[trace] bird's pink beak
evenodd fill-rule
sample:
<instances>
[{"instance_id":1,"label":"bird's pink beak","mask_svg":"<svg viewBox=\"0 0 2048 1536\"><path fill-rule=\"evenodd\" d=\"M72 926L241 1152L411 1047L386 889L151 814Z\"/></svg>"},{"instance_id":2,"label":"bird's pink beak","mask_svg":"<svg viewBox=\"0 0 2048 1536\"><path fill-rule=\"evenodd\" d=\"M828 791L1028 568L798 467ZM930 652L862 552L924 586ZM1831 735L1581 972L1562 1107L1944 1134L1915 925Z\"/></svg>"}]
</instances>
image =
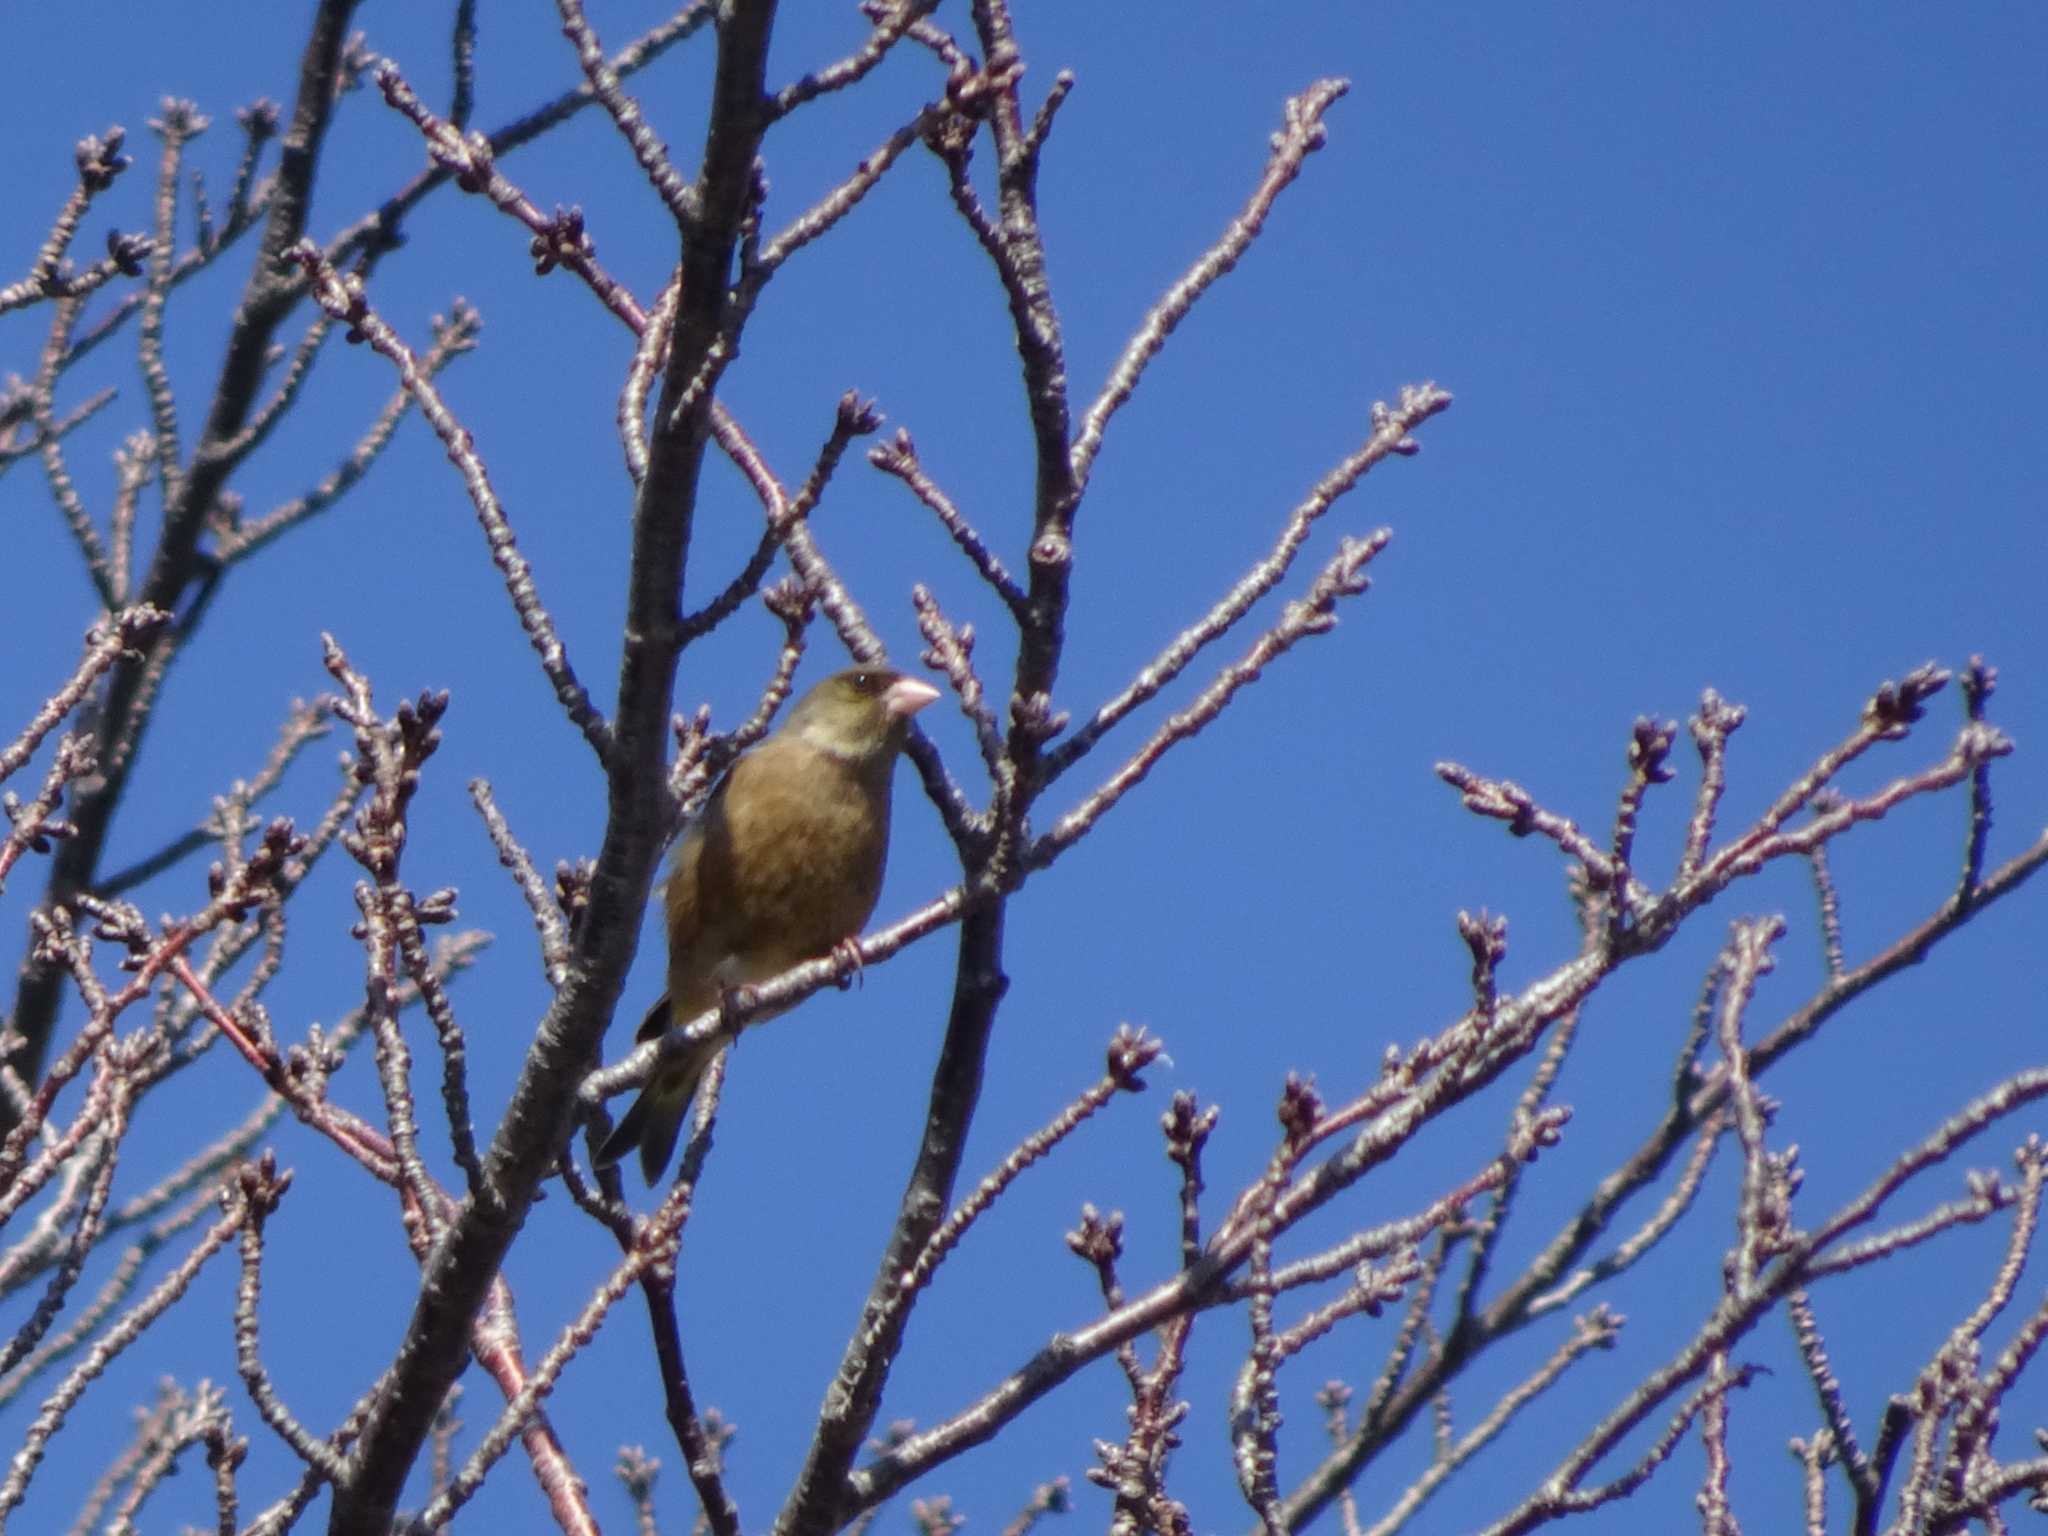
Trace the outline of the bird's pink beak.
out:
<instances>
[{"instance_id":1,"label":"bird's pink beak","mask_svg":"<svg viewBox=\"0 0 2048 1536\"><path fill-rule=\"evenodd\" d=\"M881 701L889 717L893 719L907 719L941 696L936 688L916 678L906 676L897 678L881 696Z\"/></svg>"}]
</instances>

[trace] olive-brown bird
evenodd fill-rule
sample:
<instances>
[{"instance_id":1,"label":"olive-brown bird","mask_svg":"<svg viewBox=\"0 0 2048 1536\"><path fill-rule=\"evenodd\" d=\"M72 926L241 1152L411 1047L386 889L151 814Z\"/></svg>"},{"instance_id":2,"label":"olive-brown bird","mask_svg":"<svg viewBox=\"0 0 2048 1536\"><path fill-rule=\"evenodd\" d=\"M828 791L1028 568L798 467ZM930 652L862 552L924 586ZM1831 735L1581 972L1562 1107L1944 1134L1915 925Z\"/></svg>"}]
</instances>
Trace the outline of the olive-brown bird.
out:
<instances>
[{"instance_id":1,"label":"olive-brown bird","mask_svg":"<svg viewBox=\"0 0 2048 1536\"><path fill-rule=\"evenodd\" d=\"M893 769L914 714L939 696L936 688L883 665L845 669L812 687L768 740L736 761L677 844L664 893L669 945L667 992L649 1011L635 1038L644 1042L723 1004L728 993L764 982L857 936L876 906L886 865ZM662 1176L698 1082L731 1035L719 1032L696 1044L652 1080L599 1149L597 1167L611 1166L637 1145L643 1174L651 1187Z\"/></svg>"}]
</instances>

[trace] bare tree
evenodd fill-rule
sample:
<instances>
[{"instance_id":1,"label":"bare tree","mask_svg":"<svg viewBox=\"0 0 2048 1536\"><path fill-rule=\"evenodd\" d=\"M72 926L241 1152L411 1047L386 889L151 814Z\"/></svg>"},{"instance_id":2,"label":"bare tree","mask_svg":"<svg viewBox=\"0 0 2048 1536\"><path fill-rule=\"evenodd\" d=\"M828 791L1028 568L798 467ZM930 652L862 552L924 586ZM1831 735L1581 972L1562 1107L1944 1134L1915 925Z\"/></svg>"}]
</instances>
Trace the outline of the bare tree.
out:
<instances>
[{"instance_id":1,"label":"bare tree","mask_svg":"<svg viewBox=\"0 0 2048 1536\"><path fill-rule=\"evenodd\" d=\"M557 0L578 83L546 106L487 134L471 126L476 7L456 6L446 111L350 34L354 0L316 6L288 110L258 101L239 112L240 154L218 207L190 188L192 142L210 125L197 106L168 101L152 126L157 166L147 234L116 233L93 262L70 256L87 210L125 184L128 138L118 129L79 142L75 188L0 314L46 328L26 379L0 400L0 471L21 488L40 469L103 610L73 671L0 754L9 800L0 881L41 878L10 1013L0 1150L1 1271L18 1320L0 1361L0 1401L35 1404L0 1492L0 1521L59 1496L35 1481L50 1440L110 1364L154 1336L209 1259L238 1252L233 1366L261 1423L213 1386L168 1385L107 1458L77 1528L129 1521L194 1446L204 1450L222 1530L284 1531L325 1501L337 1533L394 1529L409 1482L424 1494L408 1529L450 1522L515 1443L564 1529L596 1529L586 1469L540 1411L600 1329L644 1329L699 1517L718 1536L766 1521L741 1516L721 1453L731 1429L692 1392L675 1258L709 1159L719 1084L707 1089L677 1178L649 1212L588 1167L609 1103L709 1032L772 1012L951 929L958 955L916 1161L800 1466L772 1522L781 1536L857 1527L1097 1363L1115 1362L1130 1402L1087 1475L1117 1531L1187 1532L1234 1518L1175 1494L1186 1366L1198 1325L1236 1362L1227 1412L1248 1517L1270 1534L1338 1508L1347 1531L1392 1532L1463 1474L1561 1376L1623 1336L1609 1285L1654 1251L1678 1245L1719 1270L1720 1296L1668 1358L1652 1360L1549 1475L1504 1497L1495 1530L1520 1532L1630 1496L1696 1435L1707 1470L1696 1497L1706 1529L1732 1532L1729 1419L1757 1374L1743 1347L1769 1318L1790 1322L1820 1427L1797 1443L1810 1530L1826 1529L1832 1497L1853 1529L1953 1530L2048 1493L2048 1458L2001 1449L1998 1412L2048 1331L2048 1304L1987 1358L1986 1331L2014 1307L2048 1159L2026 1139L2013 1178L1952 1179L1946 1200L1901 1214L1897 1197L1984 1132L2048 1093L2048 1068L2020 1070L1907 1143L1866 1189L1833 1210L1806 1210L1762 1080L1851 1006L2019 888L2048 860L2048 837L1995 858L1990 841L1992 764L2012 750L1990 718L1991 666L1883 682L1855 724L1743 825L1721 814L1744 710L1708 691L1687 726L1697 765L1675 868L1643 867L1637 822L1680 773L1676 723L1638 720L1610 829L1592 835L1514 782L1449 762L1438 773L1476 814L1555 847L1571 881L1580 942L1519 989L1500 982L1508 925L1462 913L1470 1005L1328 1100L1290 1076L1265 1170L1223 1202L1205 1197L1204 1150L1218 1109L1177 1092L1161 1118L1181 1241L1176 1264L1134 1275L1119 1217L1089 1207L1067 1241L1098 1280L1101 1309L1080 1322L1048 1315L1045 1344L994 1381L961 1380L961 1407L940 1422L879 1424L907 1324L969 1228L1090 1118L1143 1088L1163 1043L1118 1029L1098 1078L977 1181L965 1161L992 1032L1008 985L1005 916L1150 775L1195 736L1231 729L1231 706L1364 591L1386 531L1349 535L1304 574L1301 557L1325 520L1451 402L1427 382L1374 406L1361 437L1281 520L1267 550L1110 697L1071 711L1058 703L1083 536L1076 524L1118 414L1326 137L1339 80L1310 81L1285 103L1262 170L1217 238L1138 322L1098 387L1075 395L1039 218L1041 177L1071 79L1027 90L1023 48L1002 0L945 25L931 0L868 0L866 41L845 57L779 84L768 72L772 4L693 3L623 49L602 42L578 0ZM453 980L480 959L481 936L426 931L452 922L455 896L411 875L416 794L439 744L445 694L384 707L338 639L325 648L333 691L295 711L259 771L225 789L204 825L128 868L109 868L110 841L165 685L223 589L372 473L403 419L416 411L444 450L563 718L603 774L603 835L548 879L484 781L470 787L492 843L529 909L550 997L496 1124L478 1123ZM725 768L772 725L821 614L843 652L883 654L863 602L812 526L850 448L875 438L866 458L933 516L1008 627L1006 679L978 664L976 634L921 584L912 595L927 664L950 686L979 763L969 774L919 735L911 753L958 875L906 915L600 1067L661 853ZM976 517L875 407L848 393L810 463L777 465L720 391L756 312L908 160L935 164L1007 307L1033 441L1028 527ZM440 389L441 373L479 346L477 315L458 302L429 335L410 336L379 305L379 272L430 201L481 197L538 268L583 286L593 326L623 325L618 424L632 517L620 673L600 704L524 554L486 457ZM1823 983L1768 1017L1758 989L1788 928L1775 916L1736 921L1700 980L1689 1027L1666 1074L1646 1090L1641 1144L1574 1197L1575 1210L1529 1259L1502 1245L1541 1152L1567 1132L1552 1096L1566 1058L1609 979L1709 921L1703 909L1778 865L1810 870L1825 958ZM262 1301L267 1229L294 1216L268 1137L288 1112L391 1197L419 1282L410 1296L366 1297L403 1335L348 1383L353 1406L310 1425L270 1379ZM1838 1386L1812 1299L1825 1283L1971 1224L1999 1220L2010 1231L1982 1299L1872 1425ZM648 214L673 245L670 279L652 294L609 273L578 210L547 210L510 175L515 151L586 111L604 115L649 184ZM1836 840L1924 799L1955 808L1961 872L1917 919L1853 965L1842 937ZM255 514L236 480L298 403L336 331L375 354L390 400L309 493ZM340 1026L302 1034L277 1027L264 1003L292 951L291 900L320 861L353 861L364 994ZM917 60L925 92L824 198L775 225L764 168L782 137L840 93L873 90L892 55ZM506 1268L535 1202L552 1184L617 1256L578 1316L532 1348ZM316 237L315 187L337 144L336 103L359 84L417 132L431 165L373 209ZM708 710L676 712L678 659L761 599L780 623L752 715L714 731ZM241 259L245 276L195 438L163 358L163 323L188 279ZM146 419L115 453L116 493L97 508L72 481L71 446L103 418L110 392L71 403L85 365L131 345L146 386ZM680 605L709 463L736 467L759 503L759 542L689 611ZM1355 1340L1376 1325L1385 1363L1369 1383L1319 1392L1328 1442L1288 1441L1299 1465L1283 1476L1281 1383L1333 1333ZM1435 1125L1464 1109L1463 1171L1390 1219L1368 1220L1358 1188ZM177 1079L230 1054L259 1092L245 1119L166 1125L178 1157L130 1151ZM1534 1331L1548 1357L1467 1424L1454 1424L1447 1390L1497 1345ZM350 736L339 786L308 816L262 820L295 761L337 726ZM679 44L712 55L712 88L694 120L635 97L636 77ZM1374 1519L1356 1506L1364 1471L1397 1447L1422 1444L1424 1470ZM1725 1250L1701 1214L1714 1155L1725 1146L1741 1169ZM359 1038L374 1054L381 1107L346 1109L329 1085ZM246 1433L275 1437L301 1469L286 1489L249 1487ZM457 1382L473 1361L495 1395L483 1433L463 1442L451 1414ZM1893 747L1938 735L1888 781L1853 789L1851 770ZM618 1474L652 1529L654 1462L635 1450ZM124 1151L150 1157L148 1188L112 1198ZM1064 1480L1037 1491L1013 1529L1067 1506ZM147 880L181 914L152 922L127 896ZM1963 720L1930 727L1928 704L1954 679ZM1077 769L1089 778L1069 809L1048 817L1048 792ZM942 1497L914 1507L922 1526L950 1531Z\"/></svg>"}]
</instances>

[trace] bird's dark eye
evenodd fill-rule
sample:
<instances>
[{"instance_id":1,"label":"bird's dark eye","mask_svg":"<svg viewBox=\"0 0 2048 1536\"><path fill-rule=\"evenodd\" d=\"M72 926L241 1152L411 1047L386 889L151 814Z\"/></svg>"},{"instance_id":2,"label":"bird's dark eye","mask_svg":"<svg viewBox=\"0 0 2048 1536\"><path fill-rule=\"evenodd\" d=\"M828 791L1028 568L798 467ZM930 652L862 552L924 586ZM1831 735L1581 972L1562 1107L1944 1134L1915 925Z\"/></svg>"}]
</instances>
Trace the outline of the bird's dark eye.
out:
<instances>
[{"instance_id":1,"label":"bird's dark eye","mask_svg":"<svg viewBox=\"0 0 2048 1536\"><path fill-rule=\"evenodd\" d=\"M859 670L852 674L851 682L856 691L864 695L871 695L880 691L881 679L878 673L866 670Z\"/></svg>"}]
</instances>

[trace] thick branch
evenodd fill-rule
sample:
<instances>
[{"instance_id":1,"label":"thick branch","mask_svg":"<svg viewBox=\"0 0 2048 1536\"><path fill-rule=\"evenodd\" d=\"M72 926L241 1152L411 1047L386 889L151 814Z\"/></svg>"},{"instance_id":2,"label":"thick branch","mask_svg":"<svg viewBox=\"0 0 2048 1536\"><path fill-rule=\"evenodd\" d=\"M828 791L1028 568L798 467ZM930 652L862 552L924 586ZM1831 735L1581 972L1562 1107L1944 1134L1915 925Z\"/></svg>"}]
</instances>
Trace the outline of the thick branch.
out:
<instances>
[{"instance_id":1,"label":"thick branch","mask_svg":"<svg viewBox=\"0 0 2048 1536\"><path fill-rule=\"evenodd\" d=\"M729 355L720 328L765 115L763 79L775 8L770 0L736 0L720 27L712 109L702 167L694 191L697 220L682 248L683 283L646 474L636 506L626 632L608 780L608 820L568 976L536 1034L508 1109L484 1160L484 1180L428 1263L412 1318L333 1507L331 1531L382 1536L439 1405L467 1358L469 1323L517 1234L538 1186L565 1148L575 1117L577 1085L593 1063L637 946L641 916L669 822L665 754L680 625L677 611L715 381Z\"/></svg>"}]
</instances>

